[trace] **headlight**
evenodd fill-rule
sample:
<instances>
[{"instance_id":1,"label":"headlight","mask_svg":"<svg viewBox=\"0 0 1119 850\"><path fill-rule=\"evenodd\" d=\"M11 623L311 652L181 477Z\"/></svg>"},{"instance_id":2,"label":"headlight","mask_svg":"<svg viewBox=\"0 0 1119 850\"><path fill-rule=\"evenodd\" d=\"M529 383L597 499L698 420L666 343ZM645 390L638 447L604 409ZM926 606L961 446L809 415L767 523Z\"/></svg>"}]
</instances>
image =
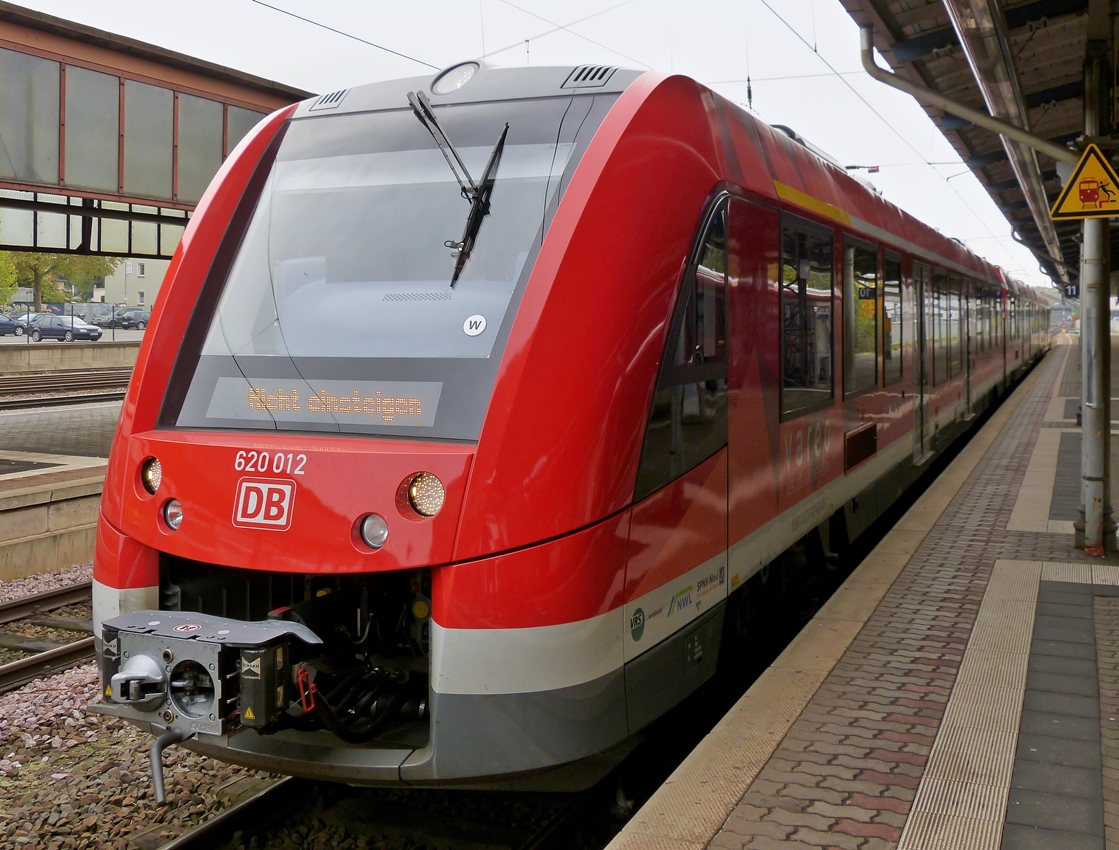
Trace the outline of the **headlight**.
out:
<instances>
[{"instance_id":1,"label":"headlight","mask_svg":"<svg viewBox=\"0 0 1119 850\"><path fill-rule=\"evenodd\" d=\"M431 517L437 514L444 504L445 498L445 491L441 482L434 474L427 472L421 472L413 477L409 483L407 489L409 504L419 514L426 517Z\"/></svg>"},{"instance_id":2,"label":"headlight","mask_svg":"<svg viewBox=\"0 0 1119 850\"><path fill-rule=\"evenodd\" d=\"M141 478L145 490L151 494L155 494L160 486L162 478L162 470L160 461L157 458L151 457L143 462L141 469Z\"/></svg>"},{"instance_id":3,"label":"headlight","mask_svg":"<svg viewBox=\"0 0 1119 850\"><path fill-rule=\"evenodd\" d=\"M388 525L385 519L377 514L369 514L362 521L360 525L360 534L363 541L372 549L379 549L386 543L389 532Z\"/></svg>"},{"instance_id":4,"label":"headlight","mask_svg":"<svg viewBox=\"0 0 1119 850\"><path fill-rule=\"evenodd\" d=\"M183 517L183 512L181 504L177 499L170 499L164 506L163 510L164 518L168 526L173 530L178 530L181 524Z\"/></svg>"}]
</instances>

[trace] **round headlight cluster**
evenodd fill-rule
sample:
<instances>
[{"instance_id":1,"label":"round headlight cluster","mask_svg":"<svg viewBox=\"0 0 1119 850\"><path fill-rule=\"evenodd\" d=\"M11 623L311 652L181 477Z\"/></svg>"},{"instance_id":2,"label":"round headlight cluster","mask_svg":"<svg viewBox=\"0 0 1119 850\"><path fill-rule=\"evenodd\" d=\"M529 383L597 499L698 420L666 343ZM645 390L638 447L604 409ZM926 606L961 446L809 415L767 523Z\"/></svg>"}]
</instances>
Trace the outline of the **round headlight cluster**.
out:
<instances>
[{"instance_id":1,"label":"round headlight cluster","mask_svg":"<svg viewBox=\"0 0 1119 850\"><path fill-rule=\"evenodd\" d=\"M364 543L373 549L379 549L386 543L389 532L387 521L378 514L369 514L362 519L360 526L360 535Z\"/></svg>"},{"instance_id":2,"label":"round headlight cluster","mask_svg":"<svg viewBox=\"0 0 1119 850\"><path fill-rule=\"evenodd\" d=\"M142 483L146 491L150 494L155 494L160 486L162 478L162 470L160 461L156 457L151 457L144 461L141 467L141 477Z\"/></svg>"},{"instance_id":3,"label":"round headlight cluster","mask_svg":"<svg viewBox=\"0 0 1119 850\"><path fill-rule=\"evenodd\" d=\"M432 517L436 515L443 506L445 499L445 491L441 482L433 473L421 472L413 477L407 486L408 501L412 508L421 516Z\"/></svg>"},{"instance_id":4,"label":"round headlight cluster","mask_svg":"<svg viewBox=\"0 0 1119 850\"><path fill-rule=\"evenodd\" d=\"M468 83L480 68L479 62L467 61L448 68L441 72L434 80L431 85L432 93L439 95L446 95L458 90Z\"/></svg>"},{"instance_id":5,"label":"round headlight cluster","mask_svg":"<svg viewBox=\"0 0 1119 850\"><path fill-rule=\"evenodd\" d=\"M183 512L181 503L176 499L170 499L165 504L163 510L164 518L169 528L176 531L180 528L183 518Z\"/></svg>"}]
</instances>

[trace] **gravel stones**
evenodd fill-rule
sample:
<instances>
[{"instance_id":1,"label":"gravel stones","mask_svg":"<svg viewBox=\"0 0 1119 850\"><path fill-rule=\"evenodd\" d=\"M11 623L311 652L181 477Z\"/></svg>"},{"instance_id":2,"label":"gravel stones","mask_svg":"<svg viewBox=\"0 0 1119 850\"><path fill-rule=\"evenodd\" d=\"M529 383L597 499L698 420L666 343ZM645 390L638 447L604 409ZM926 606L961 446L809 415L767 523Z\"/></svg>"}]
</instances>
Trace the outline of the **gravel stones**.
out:
<instances>
[{"instance_id":1,"label":"gravel stones","mask_svg":"<svg viewBox=\"0 0 1119 850\"><path fill-rule=\"evenodd\" d=\"M203 822L271 779L269 774L229 765L172 746L163 753L168 806L155 807L147 758L152 736L121 720L89 712L86 707L100 698L96 665L90 662L0 696L0 847L151 850ZM0 603L91 579L92 564L87 564L0 584ZM55 640L66 635L20 622L20 630ZM88 602L54 612L83 618L89 615Z\"/></svg>"},{"instance_id":2,"label":"gravel stones","mask_svg":"<svg viewBox=\"0 0 1119 850\"><path fill-rule=\"evenodd\" d=\"M0 581L0 603L12 601L34 594L64 587L92 579L92 562L84 564L67 567L59 572L35 575L12 581Z\"/></svg>"}]
</instances>

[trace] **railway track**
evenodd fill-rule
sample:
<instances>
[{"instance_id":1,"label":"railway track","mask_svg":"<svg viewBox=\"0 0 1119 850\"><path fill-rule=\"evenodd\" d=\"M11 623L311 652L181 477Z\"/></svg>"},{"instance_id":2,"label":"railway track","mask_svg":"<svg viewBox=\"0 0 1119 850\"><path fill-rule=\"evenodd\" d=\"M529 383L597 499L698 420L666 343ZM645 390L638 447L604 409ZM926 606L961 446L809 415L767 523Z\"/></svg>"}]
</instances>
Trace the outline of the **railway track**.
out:
<instances>
[{"instance_id":1,"label":"railway track","mask_svg":"<svg viewBox=\"0 0 1119 850\"><path fill-rule=\"evenodd\" d=\"M0 410L122 400L132 371L130 367L115 368L63 371L24 376L0 377Z\"/></svg>"},{"instance_id":2,"label":"railway track","mask_svg":"<svg viewBox=\"0 0 1119 850\"><path fill-rule=\"evenodd\" d=\"M94 653L94 642L91 622L71 617L49 616L49 612L91 600L91 582L87 581L65 587L48 591L0 604L0 624L9 628L0 629L0 647L27 653L26 657L0 665L0 693L16 689L35 679L54 674L91 659ZM12 629L12 625L23 621L67 633L71 632L87 635L75 641L63 643L27 637Z\"/></svg>"},{"instance_id":3,"label":"railway track","mask_svg":"<svg viewBox=\"0 0 1119 850\"><path fill-rule=\"evenodd\" d=\"M307 809L325 797L334 799L327 805L341 814L361 808L368 816L358 828L363 835L369 828L385 836L385 846L422 848L437 847L441 850L571 850L572 830L597 810L608 808L612 785L609 779L582 793L573 794L533 827L518 830L490 824L472 823L462 818L447 819L436 813L421 812L422 805L412 806L397 799L391 806L360 799L362 789L347 789L286 776L206 822L160 846L158 850L208 850L260 841L267 832L276 833L290 815ZM337 818L328 813L323 816L328 822ZM417 797L430 792L412 791Z\"/></svg>"}]
</instances>

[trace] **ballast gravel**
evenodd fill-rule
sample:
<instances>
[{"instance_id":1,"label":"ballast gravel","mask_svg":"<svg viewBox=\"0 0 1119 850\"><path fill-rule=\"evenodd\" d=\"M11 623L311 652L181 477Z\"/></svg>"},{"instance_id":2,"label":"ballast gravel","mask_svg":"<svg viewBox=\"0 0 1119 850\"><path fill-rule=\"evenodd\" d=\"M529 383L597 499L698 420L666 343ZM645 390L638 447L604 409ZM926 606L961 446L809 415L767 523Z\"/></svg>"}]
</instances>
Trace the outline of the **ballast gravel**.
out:
<instances>
[{"instance_id":1,"label":"ballast gravel","mask_svg":"<svg viewBox=\"0 0 1119 850\"><path fill-rule=\"evenodd\" d=\"M99 699L99 680L95 664L90 662L0 696L0 848L79 848L125 850L152 850L210 818L275 778L268 774L228 765L173 746L164 752L167 806L155 807L148 764L151 736L118 719L88 712L87 706ZM88 564L0 584L0 603L90 579L92 566Z\"/></svg>"},{"instance_id":2,"label":"ballast gravel","mask_svg":"<svg viewBox=\"0 0 1119 850\"><path fill-rule=\"evenodd\" d=\"M149 849L159 846L232 804L236 785L268 780L269 775L221 763L174 746L165 750L164 758L168 805L159 808L154 804L147 758L152 738L124 721L88 712L86 707L99 697L99 683L95 664L87 664L0 696L0 847Z\"/></svg>"},{"instance_id":3,"label":"ballast gravel","mask_svg":"<svg viewBox=\"0 0 1119 850\"><path fill-rule=\"evenodd\" d=\"M0 581L0 603L12 601L31 595L64 587L92 579L92 562L80 565L67 567L59 572L35 575L12 581Z\"/></svg>"}]
</instances>

